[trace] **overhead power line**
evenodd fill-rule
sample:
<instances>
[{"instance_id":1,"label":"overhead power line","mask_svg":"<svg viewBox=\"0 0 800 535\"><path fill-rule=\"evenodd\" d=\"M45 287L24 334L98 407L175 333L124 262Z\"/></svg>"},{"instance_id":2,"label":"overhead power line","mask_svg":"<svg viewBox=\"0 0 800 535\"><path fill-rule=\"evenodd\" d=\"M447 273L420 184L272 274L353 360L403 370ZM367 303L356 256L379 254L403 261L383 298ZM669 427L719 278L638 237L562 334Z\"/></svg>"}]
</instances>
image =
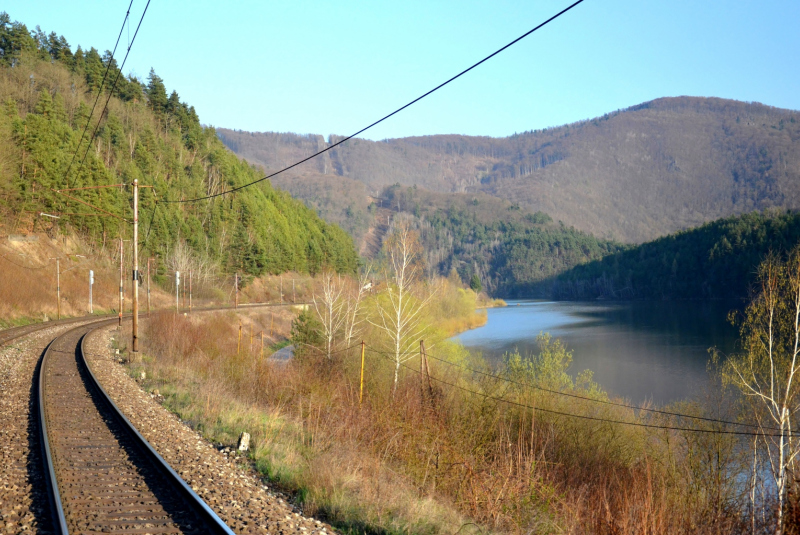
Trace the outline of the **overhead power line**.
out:
<instances>
[{"instance_id":1,"label":"overhead power line","mask_svg":"<svg viewBox=\"0 0 800 535\"><path fill-rule=\"evenodd\" d=\"M664 415L722 424L777 431L779 429L772 427L764 427L759 425L692 415L670 411L639 406L588 397L546 388L531 384L522 383L505 377L475 369L440 358L426 352L426 356L455 367L514 385L533 389L552 394L595 403L648 412Z\"/></svg>"},{"instance_id":2,"label":"overhead power line","mask_svg":"<svg viewBox=\"0 0 800 535\"><path fill-rule=\"evenodd\" d=\"M89 151L99 129L101 123L102 117L106 111L109 103L117 84L132 47L134 43L150 3L150 0L148 0L130 43L127 48L125 56L122 63L119 68L103 108L100 114L100 118L97 123L90 139L78 170L82 169ZM109 65L112 63L109 60Z\"/></svg>"},{"instance_id":3,"label":"overhead power line","mask_svg":"<svg viewBox=\"0 0 800 535\"><path fill-rule=\"evenodd\" d=\"M554 415L597 422L663 430L679 431L709 434L748 436L777 437L781 434L771 433L696 428L624 421L578 414L538 407L473 390L430 375L430 379L442 384L455 388L474 395L495 401ZM405 364L400 364L405 368L417 373L418 371ZM783 437L790 437L794 436L791 432L787 432ZM372 350L378 354L382 353Z\"/></svg>"},{"instance_id":4,"label":"overhead power line","mask_svg":"<svg viewBox=\"0 0 800 535\"><path fill-rule=\"evenodd\" d=\"M110 58L99 87L98 90L98 94L93 105L77 146L74 153L71 161L66 171L64 177L68 187L69 185L69 172L74 162L86 133L90 124L96 107L102 95L102 90L111 67L113 63L113 59L130 14L130 11L133 1L131 0L124 19Z\"/></svg>"},{"instance_id":5,"label":"overhead power line","mask_svg":"<svg viewBox=\"0 0 800 535\"><path fill-rule=\"evenodd\" d=\"M777 428L713 418L692 415L670 411L639 406L599 399L542 387L537 385L519 382L499 375L479 370L438 357L426 351L425 356L455 367L501 381L505 383L546 392L555 395L601 404L677 417L727 425L731 425L775 431L780 430ZM394 353L380 351L367 345L372 352L389 357L394 357ZM402 353L407 356L419 354L416 352Z\"/></svg>"},{"instance_id":6,"label":"overhead power line","mask_svg":"<svg viewBox=\"0 0 800 535\"><path fill-rule=\"evenodd\" d=\"M497 55L572 9L585 0L578 0L567 7L509 43L425 93L385 116L345 138L309 156L266 176L251 182L219 193L191 199L171 200L161 201L169 203L191 203L233 193L269 179L310 160L340 145L379 124L409 107L447 85Z\"/></svg>"}]
</instances>

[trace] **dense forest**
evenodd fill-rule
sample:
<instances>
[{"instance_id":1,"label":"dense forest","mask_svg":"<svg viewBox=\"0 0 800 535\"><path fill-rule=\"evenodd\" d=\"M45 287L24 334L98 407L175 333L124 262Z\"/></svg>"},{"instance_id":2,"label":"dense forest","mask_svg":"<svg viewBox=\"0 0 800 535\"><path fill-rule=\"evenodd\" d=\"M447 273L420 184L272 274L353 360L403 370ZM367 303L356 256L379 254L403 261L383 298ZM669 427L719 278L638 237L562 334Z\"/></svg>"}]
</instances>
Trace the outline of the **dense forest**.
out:
<instances>
[{"instance_id":1,"label":"dense forest","mask_svg":"<svg viewBox=\"0 0 800 535\"><path fill-rule=\"evenodd\" d=\"M554 296L558 298L577 299L607 298L612 299L667 299L740 298L747 297L755 278L758 265L769 254L785 254L800 242L800 212L764 211L718 220L699 227L655 240L573 268L559 276L554 286Z\"/></svg>"},{"instance_id":2,"label":"dense forest","mask_svg":"<svg viewBox=\"0 0 800 535\"><path fill-rule=\"evenodd\" d=\"M384 201L393 211L407 213L419 231L429 269L435 274L446 275L455 269L463 281L477 284L492 295L503 297L549 297L553 279L562 272L579 264L602 258L623 248L620 244L600 239L553 221L548 214L524 210L518 205L483 194L446 194L430 192L421 188L408 188L393 185L383 192Z\"/></svg>"},{"instance_id":3,"label":"dense forest","mask_svg":"<svg viewBox=\"0 0 800 535\"><path fill-rule=\"evenodd\" d=\"M456 135L437 135L375 141L354 138L298 168L294 178L300 182L311 176L345 177L363 183L372 196L389 185L417 186L436 192L489 194L534 211L542 211L572 227L602 237L630 243L640 243L720 218L769 208L800 209L800 112L751 103L716 98L680 97L658 99L577 123L498 138ZM252 162L274 170L319 150L342 138L269 132L254 133L219 128L217 133L230 149Z\"/></svg>"},{"instance_id":4,"label":"dense forest","mask_svg":"<svg viewBox=\"0 0 800 535\"><path fill-rule=\"evenodd\" d=\"M327 266L342 272L355 271L358 257L351 239L343 230L320 219L315 213L266 181L237 193L195 203L170 202L220 193L260 178L259 170L229 152L217 137L214 128L202 126L195 108L181 101L177 91L168 92L164 82L152 69L146 81L123 75L109 52L101 54L94 48L72 50L64 37L38 29L31 31L4 13L0 14L0 208L7 232L46 231L53 233L76 231L99 250L111 247L119 235L130 236L130 227L118 218L131 219L131 188L88 189L61 194L53 190L132 183L137 178L140 184L153 186L155 193L142 189L140 216L143 255L156 255L168 260L180 252L219 269L256 275L286 271L315 272ZM105 112L100 116L110 88L114 89ZM39 217L40 212L56 215L61 219ZM97 134L89 147L90 134L97 128ZM98 104L93 116L89 117L95 100Z\"/></svg>"}]
</instances>

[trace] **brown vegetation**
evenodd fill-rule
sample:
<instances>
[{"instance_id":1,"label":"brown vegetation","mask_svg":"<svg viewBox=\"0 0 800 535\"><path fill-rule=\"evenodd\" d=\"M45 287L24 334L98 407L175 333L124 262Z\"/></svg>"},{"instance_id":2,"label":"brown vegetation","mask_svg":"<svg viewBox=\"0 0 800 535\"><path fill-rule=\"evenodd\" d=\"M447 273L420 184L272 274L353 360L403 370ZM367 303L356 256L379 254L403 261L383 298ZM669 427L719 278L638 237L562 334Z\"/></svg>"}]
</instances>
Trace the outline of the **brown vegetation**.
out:
<instances>
[{"instance_id":1,"label":"brown vegetation","mask_svg":"<svg viewBox=\"0 0 800 535\"><path fill-rule=\"evenodd\" d=\"M747 463L735 437L631 426L609 421L718 430L720 425L634 412L627 408L593 402L609 400L585 372L574 379L565 372L572 357L562 344L543 336L537 355L509 355L498 375L487 376L468 371L491 372L483 361L444 341L429 349L427 367L421 367L419 353L404 362L397 391L393 389L394 355L381 349L380 330L364 332L367 341L364 401L359 403L360 354L357 348L340 348L330 359L324 351L306 350L287 363L273 363L249 343L248 325L264 325L265 315L236 316L230 312L180 317L164 312L147 325L144 338L150 388L158 387L168 406L215 441L231 444L243 429L254 435L253 463L273 482L295 493L306 513L321 515L346 532L371 533L485 531L539 533L730 533L747 531L746 492L733 476ZM704 404L682 404L678 412L722 418L727 404L716 394ZM429 305L438 318L459 314L452 290L440 289L442 298ZM237 347L239 320L248 342ZM283 334L288 334L289 313L281 315ZM600 420L565 417L557 413L579 414ZM577 395L585 399L563 397L547 391Z\"/></svg>"}]
</instances>

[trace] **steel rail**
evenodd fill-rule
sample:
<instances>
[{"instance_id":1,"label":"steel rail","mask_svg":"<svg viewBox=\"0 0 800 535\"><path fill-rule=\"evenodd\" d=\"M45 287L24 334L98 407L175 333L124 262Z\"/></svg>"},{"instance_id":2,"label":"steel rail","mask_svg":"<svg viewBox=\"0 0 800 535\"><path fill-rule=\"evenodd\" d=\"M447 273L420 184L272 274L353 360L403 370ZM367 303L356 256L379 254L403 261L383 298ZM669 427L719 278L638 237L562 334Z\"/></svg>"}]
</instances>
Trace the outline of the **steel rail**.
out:
<instances>
[{"instance_id":1,"label":"steel rail","mask_svg":"<svg viewBox=\"0 0 800 535\"><path fill-rule=\"evenodd\" d=\"M137 442L148 457L172 482L178 491L196 508L213 532L228 535L236 535L205 502L183 479L140 433L114 402L97 379L85 357L84 344L87 335L91 333L91 331L82 336L79 343L80 363L88 372L93 387L101 393L103 400L120 423L128 430L131 435L136 437Z\"/></svg>"},{"instance_id":2,"label":"steel rail","mask_svg":"<svg viewBox=\"0 0 800 535\"><path fill-rule=\"evenodd\" d=\"M124 415L100 384L85 357L84 343L88 334L101 327L115 322L115 319L97 321L95 325L81 325L54 338L47 346L38 364L38 379L35 383L38 391L35 396L39 423L48 492L53 510L55 532L64 535L70 534L57 478L53 452L50 445L52 433L48 436L48 419L45 409L46 384L45 380L48 363L54 345L60 338L76 334L75 330L88 329L81 336L77 346L78 352L77 365L85 370L89 389L93 389L100 399L98 403L104 404L107 411L133 442L138 451L143 454L160 475L170 482L172 487L203 521L208 532L217 534L234 535L234 533L219 517L191 488L157 452Z\"/></svg>"}]
</instances>

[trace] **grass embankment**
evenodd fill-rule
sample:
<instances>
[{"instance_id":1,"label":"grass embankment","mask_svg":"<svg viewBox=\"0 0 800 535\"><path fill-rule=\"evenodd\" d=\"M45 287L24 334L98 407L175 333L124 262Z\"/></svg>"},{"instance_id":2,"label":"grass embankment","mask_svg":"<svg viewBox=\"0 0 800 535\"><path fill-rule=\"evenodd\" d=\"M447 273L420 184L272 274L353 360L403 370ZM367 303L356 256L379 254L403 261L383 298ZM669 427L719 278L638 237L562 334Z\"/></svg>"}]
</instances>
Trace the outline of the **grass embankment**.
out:
<instances>
[{"instance_id":1,"label":"grass embankment","mask_svg":"<svg viewBox=\"0 0 800 535\"><path fill-rule=\"evenodd\" d=\"M117 313L119 306L119 257L117 247L99 248L92 247L74 235L66 235L53 239L42 232L11 241L3 235L0 242L0 329L56 319L58 314L56 258L60 261L60 313L62 318L85 316L89 313L89 270L94 271L94 284L92 290L92 308L95 315ZM281 303L281 288L283 288L283 302L307 302L312 294L313 280L308 274L287 273L282 276L266 275L253 280L240 294L240 303ZM194 281L192 300L193 307L232 306L234 302L234 290L233 277L215 276L201 282ZM157 284L154 265L150 299L152 309L166 309L175 307L174 272L161 273L162 285ZM125 251L124 275L123 280L124 296L123 311L129 314L132 305L131 262L130 251ZM185 270L179 294L182 310L188 309L189 292L188 279ZM139 290L140 312L146 312L146 263L139 266L144 280Z\"/></svg>"},{"instance_id":2,"label":"grass embankment","mask_svg":"<svg viewBox=\"0 0 800 535\"><path fill-rule=\"evenodd\" d=\"M290 363L274 364L260 356L260 346L250 345L248 333L266 329L270 313L252 314L243 320L243 343L237 348L239 318L231 312L180 317L165 313L155 318L144 330L148 388L159 388L167 406L213 441L230 444L245 430L253 435L252 463L272 482L293 493L307 513L323 516L342 531L354 533L556 532L571 533L728 533L743 527L746 499L730 474L743 470L740 444L730 435L700 434L624 425L619 422L711 429L710 423L638 414L627 408L595 402L609 400L587 373L573 380L566 372L572 357L559 342L542 336L537 355L509 355L501 369L492 373L484 361L443 340L447 333L428 332L430 380L420 373L420 357L409 355L402 367L399 385L393 389L394 365L374 329L364 330L367 347L363 404L359 402L360 353L354 349L337 352L329 359L312 350L299 353ZM475 310L469 293L448 291L430 306L432 318L467 317ZM288 333L291 313L282 313L273 345ZM697 404L685 404L680 411L709 415ZM590 419L567 418L562 413L582 415ZM552 392L577 395L588 399L565 397Z\"/></svg>"},{"instance_id":3,"label":"grass embankment","mask_svg":"<svg viewBox=\"0 0 800 535\"><path fill-rule=\"evenodd\" d=\"M306 513L323 516L343 531L353 533L455 532L466 523L453 507L439 502L422 492L413 482L395 471L385 456L393 456L394 447L388 443L382 452L366 446L363 441L386 444L386 436L369 436L371 421L383 417L371 404L358 405L358 386L344 379L338 371L308 363L273 364L261 357L259 335L250 346L249 332L267 331L271 322L270 313L237 314L226 312L182 317L163 312L145 327L146 353L158 357L144 357L141 364L131 364L134 375L142 365L148 372L147 388L158 388L168 408L216 443L233 444L241 431L251 432L254 446L250 458L262 474L279 487L294 494ZM273 350L279 348L294 314L286 310L274 316L276 336L266 341ZM238 326L241 320L244 341L237 354ZM358 359L357 353L350 353L347 358ZM475 531L466 526L461 532Z\"/></svg>"}]
</instances>

